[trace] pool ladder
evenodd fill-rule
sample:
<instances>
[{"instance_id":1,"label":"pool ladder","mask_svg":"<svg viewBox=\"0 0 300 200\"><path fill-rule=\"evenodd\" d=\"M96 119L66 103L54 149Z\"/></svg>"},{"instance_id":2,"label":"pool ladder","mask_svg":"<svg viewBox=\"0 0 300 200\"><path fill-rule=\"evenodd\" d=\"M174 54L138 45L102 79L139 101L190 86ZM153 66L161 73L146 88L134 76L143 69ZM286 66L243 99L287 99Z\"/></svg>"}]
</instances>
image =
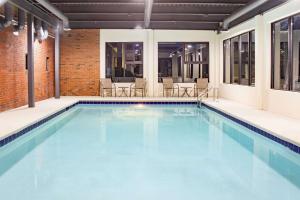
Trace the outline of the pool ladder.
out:
<instances>
[{"instance_id":1,"label":"pool ladder","mask_svg":"<svg viewBox=\"0 0 300 200\"><path fill-rule=\"evenodd\" d=\"M213 99L215 102L218 98L218 88L211 87L207 87L205 90L200 93L197 97L197 107L200 108L202 107L202 102L204 97L207 96L207 98L209 93L212 89L213 91Z\"/></svg>"}]
</instances>

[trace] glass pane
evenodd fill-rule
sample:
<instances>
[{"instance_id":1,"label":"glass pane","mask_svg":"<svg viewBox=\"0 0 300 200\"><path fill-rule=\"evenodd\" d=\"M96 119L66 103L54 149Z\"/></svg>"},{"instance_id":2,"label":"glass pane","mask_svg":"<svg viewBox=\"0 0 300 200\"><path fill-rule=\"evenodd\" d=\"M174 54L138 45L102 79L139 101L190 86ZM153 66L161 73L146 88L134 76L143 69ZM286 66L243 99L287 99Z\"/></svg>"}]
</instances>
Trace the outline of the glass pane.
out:
<instances>
[{"instance_id":1,"label":"glass pane","mask_svg":"<svg viewBox=\"0 0 300 200\"><path fill-rule=\"evenodd\" d=\"M239 65L239 37L236 37L231 39L231 71L232 69L231 78L231 82L234 83L239 84L239 72L240 74Z\"/></svg>"},{"instance_id":2,"label":"glass pane","mask_svg":"<svg viewBox=\"0 0 300 200\"><path fill-rule=\"evenodd\" d=\"M116 69L122 68L122 43L106 43L106 78L112 78L116 76Z\"/></svg>"},{"instance_id":3,"label":"glass pane","mask_svg":"<svg viewBox=\"0 0 300 200\"><path fill-rule=\"evenodd\" d=\"M272 28L273 36L273 84L272 84L274 89L287 90L289 90L289 78L288 73L289 75L288 60L288 19L286 19L279 22L273 24Z\"/></svg>"},{"instance_id":4,"label":"glass pane","mask_svg":"<svg viewBox=\"0 0 300 200\"><path fill-rule=\"evenodd\" d=\"M251 61L250 77L250 82L251 86L254 86L255 84L255 31L251 31L250 34L251 45L250 46L251 56L250 63Z\"/></svg>"},{"instance_id":5,"label":"glass pane","mask_svg":"<svg viewBox=\"0 0 300 200\"><path fill-rule=\"evenodd\" d=\"M183 82L182 75L182 71L183 71L182 67L183 57L183 48L184 44L182 43L159 43L158 46L158 82L162 82L162 78L167 77L172 77L175 83L176 82Z\"/></svg>"},{"instance_id":6,"label":"glass pane","mask_svg":"<svg viewBox=\"0 0 300 200\"><path fill-rule=\"evenodd\" d=\"M249 67L249 34L247 33L240 36L241 44L240 48L241 64L241 77L240 84L243 85L249 85L250 70Z\"/></svg>"},{"instance_id":7,"label":"glass pane","mask_svg":"<svg viewBox=\"0 0 300 200\"><path fill-rule=\"evenodd\" d=\"M189 83L196 82L197 80L197 78L208 78L209 80L209 66L208 64L190 63L185 63L184 66L184 81L185 83Z\"/></svg>"},{"instance_id":8,"label":"glass pane","mask_svg":"<svg viewBox=\"0 0 300 200\"><path fill-rule=\"evenodd\" d=\"M209 59L209 44L207 43L191 43L189 44L185 44L186 58L185 62L203 62L208 63Z\"/></svg>"},{"instance_id":9,"label":"glass pane","mask_svg":"<svg viewBox=\"0 0 300 200\"><path fill-rule=\"evenodd\" d=\"M134 82L135 78L143 78L143 44L139 42L135 42L133 43L106 43L106 78L112 78L112 82Z\"/></svg>"},{"instance_id":10,"label":"glass pane","mask_svg":"<svg viewBox=\"0 0 300 200\"><path fill-rule=\"evenodd\" d=\"M224 70L223 74L224 72L223 78L224 76L224 83L226 83L230 84L230 40L225 40L223 46L224 44L223 48L224 58L223 57L224 61Z\"/></svg>"},{"instance_id":11,"label":"glass pane","mask_svg":"<svg viewBox=\"0 0 300 200\"><path fill-rule=\"evenodd\" d=\"M300 91L300 15L296 15L298 16L293 17L293 37L292 35L293 41L293 78L292 76L293 84L293 90L296 91Z\"/></svg>"}]
</instances>

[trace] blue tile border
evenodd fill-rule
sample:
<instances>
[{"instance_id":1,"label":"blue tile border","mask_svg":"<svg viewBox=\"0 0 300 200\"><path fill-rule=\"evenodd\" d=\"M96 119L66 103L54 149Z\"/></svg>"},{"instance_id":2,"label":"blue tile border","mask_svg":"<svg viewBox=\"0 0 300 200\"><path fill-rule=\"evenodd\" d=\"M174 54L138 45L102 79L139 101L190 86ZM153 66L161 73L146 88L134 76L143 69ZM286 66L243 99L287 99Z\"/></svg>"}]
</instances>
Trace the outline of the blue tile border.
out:
<instances>
[{"instance_id":1,"label":"blue tile border","mask_svg":"<svg viewBox=\"0 0 300 200\"><path fill-rule=\"evenodd\" d=\"M282 139L277 137L272 134L265 131L250 124L232 116L227 114L224 112L210 106L204 103L202 105L211 110L233 121L257 133L282 145L299 154L300 154L300 147L296 145Z\"/></svg>"},{"instance_id":2,"label":"blue tile border","mask_svg":"<svg viewBox=\"0 0 300 200\"><path fill-rule=\"evenodd\" d=\"M156 105L172 105L185 104L194 105L198 103L195 101L180 101L174 102L162 101L158 102L160 101L80 101L76 104L83 104L81 105L90 104L114 104L112 105L119 104L119 105L122 104L126 105L131 104L139 104Z\"/></svg>"},{"instance_id":3,"label":"blue tile border","mask_svg":"<svg viewBox=\"0 0 300 200\"><path fill-rule=\"evenodd\" d=\"M132 104L136 104L159 105L195 105L198 103L195 101L179 101L175 102L162 101L158 102L154 101L87 101L81 100L51 115L35 123L4 139L0 140L0 147L1 147L13 141L21 136L38 127L44 124L50 120L79 104L82 105L92 104L96 105L103 104L111 104L116 105L116 104L120 105L121 104L125 105ZM291 143L281 139L263 130L245 122L232 116L225 113L204 103L202 105L211 110L237 123L257 133L278 143L286 147L299 154L300 154L300 147Z\"/></svg>"}]
</instances>

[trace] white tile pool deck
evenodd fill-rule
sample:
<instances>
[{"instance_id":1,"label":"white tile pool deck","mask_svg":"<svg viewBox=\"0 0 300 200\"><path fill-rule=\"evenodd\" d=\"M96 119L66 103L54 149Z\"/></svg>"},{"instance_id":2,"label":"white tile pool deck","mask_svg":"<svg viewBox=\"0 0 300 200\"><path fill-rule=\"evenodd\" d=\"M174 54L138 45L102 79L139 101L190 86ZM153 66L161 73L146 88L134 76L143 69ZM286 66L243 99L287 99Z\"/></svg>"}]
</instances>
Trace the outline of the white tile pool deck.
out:
<instances>
[{"instance_id":1,"label":"white tile pool deck","mask_svg":"<svg viewBox=\"0 0 300 200\"><path fill-rule=\"evenodd\" d=\"M112 98L90 97L61 97L61 99L56 99L52 98L43 101L37 102L35 108L29 108L26 106L0 113L0 140L9 136L36 122L53 114L60 110L81 100L123 101L187 101L196 100L193 98ZM300 120L295 119L284 116L261 110L254 109L254 108L231 101L223 99L221 99L214 101L208 98L205 103L232 116L242 120L259 128L273 134L282 139L290 142L300 147Z\"/></svg>"}]
</instances>

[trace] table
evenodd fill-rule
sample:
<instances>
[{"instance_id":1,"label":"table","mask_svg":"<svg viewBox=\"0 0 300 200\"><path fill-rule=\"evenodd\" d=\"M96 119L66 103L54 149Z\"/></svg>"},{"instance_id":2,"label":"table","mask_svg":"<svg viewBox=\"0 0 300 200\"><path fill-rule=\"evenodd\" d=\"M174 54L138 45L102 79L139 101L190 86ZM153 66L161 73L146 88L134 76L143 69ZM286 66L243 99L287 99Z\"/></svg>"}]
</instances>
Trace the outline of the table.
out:
<instances>
[{"instance_id":1,"label":"table","mask_svg":"<svg viewBox=\"0 0 300 200\"><path fill-rule=\"evenodd\" d=\"M184 97L186 94L189 98L190 96L190 95L188 91L188 89L191 89L193 87L182 86L184 87L180 87L184 90L182 96L180 97Z\"/></svg>"},{"instance_id":2,"label":"table","mask_svg":"<svg viewBox=\"0 0 300 200\"><path fill-rule=\"evenodd\" d=\"M121 86L123 87L117 87L121 89L121 93L119 97L122 97L124 94L124 97L128 97L126 90L127 89L130 87Z\"/></svg>"}]
</instances>

